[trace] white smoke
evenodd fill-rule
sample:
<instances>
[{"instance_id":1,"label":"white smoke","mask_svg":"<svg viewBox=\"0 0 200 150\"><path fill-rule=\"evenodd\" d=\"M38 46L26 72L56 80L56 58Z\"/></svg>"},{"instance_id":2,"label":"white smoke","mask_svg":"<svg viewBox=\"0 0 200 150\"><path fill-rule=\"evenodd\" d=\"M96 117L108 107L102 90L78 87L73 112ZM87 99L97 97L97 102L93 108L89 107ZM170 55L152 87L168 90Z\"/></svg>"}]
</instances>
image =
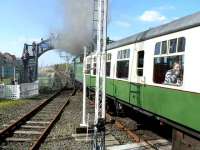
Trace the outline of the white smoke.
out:
<instances>
[{"instance_id":1,"label":"white smoke","mask_svg":"<svg viewBox=\"0 0 200 150\"><path fill-rule=\"evenodd\" d=\"M56 49L60 49L74 55L79 55L77 54L82 53L83 47L88 45L92 42L93 38L93 14L94 0L60 0L61 2L62 7L64 15L64 26L62 30L58 32L58 35L54 43Z\"/></svg>"}]
</instances>

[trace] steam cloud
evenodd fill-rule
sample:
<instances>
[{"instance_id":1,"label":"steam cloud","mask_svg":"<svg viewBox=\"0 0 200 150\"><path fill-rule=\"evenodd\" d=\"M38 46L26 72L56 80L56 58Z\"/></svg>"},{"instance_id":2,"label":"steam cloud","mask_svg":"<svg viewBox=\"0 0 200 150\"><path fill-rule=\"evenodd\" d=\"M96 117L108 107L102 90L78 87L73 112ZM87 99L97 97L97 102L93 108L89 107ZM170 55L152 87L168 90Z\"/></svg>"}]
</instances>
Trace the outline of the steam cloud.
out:
<instances>
[{"instance_id":1,"label":"steam cloud","mask_svg":"<svg viewBox=\"0 0 200 150\"><path fill-rule=\"evenodd\" d=\"M75 55L82 53L83 47L89 45L92 41L94 36L93 33L93 14L94 0L60 0L63 9L64 15L64 25L63 29L59 32L57 37L55 41L54 40L54 45L56 49L60 49L72 54Z\"/></svg>"}]
</instances>

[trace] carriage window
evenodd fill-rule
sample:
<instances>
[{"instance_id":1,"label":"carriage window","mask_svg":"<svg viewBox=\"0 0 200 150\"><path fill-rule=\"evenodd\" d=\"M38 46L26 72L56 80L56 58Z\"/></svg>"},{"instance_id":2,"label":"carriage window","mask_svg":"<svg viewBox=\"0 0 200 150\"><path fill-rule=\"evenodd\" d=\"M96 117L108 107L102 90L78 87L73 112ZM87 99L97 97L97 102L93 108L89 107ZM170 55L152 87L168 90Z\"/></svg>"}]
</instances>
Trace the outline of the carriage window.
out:
<instances>
[{"instance_id":1,"label":"carriage window","mask_svg":"<svg viewBox=\"0 0 200 150\"><path fill-rule=\"evenodd\" d=\"M107 53L106 58L106 76L110 77L108 76L110 76L111 62L110 63L111 59L111 53Z\"/></svg>"},{"instance_id":2,"label":"carriage window","mask_svg":"<svg viewBox=\"0 0 200 150\"><path fill-rule=\"evenodd\" d=\"M182 55L177 55L179 56L174 56L158 57L154 58L154 71L153 80L155 83L162 84L178 86L181 86L183 83L183 79L184 61L184 56Z\"/></svg>"},{"instance_id":3,"label":"carriage window","mask_svg":"<svg viewBox=\"0 0 200 150\"><path fill-rule=\"evenodd\" d=\"M93 75L96 75L96 63L94 63L93 66Z\"/></svg>"},{"instance_id":4,"label":"carriage window","mask_svg":"<svg viewBox=\"0 0 200 150\"><path fill-rule=\"evenodd\" d=\"M110 74L111 62L106 62L106 76L110 76Z\"/></svg>"},{"instance_id":5,"label":"carriage window","mask_svg":"<svg viewBox=\"0 0 200 150\"><path fill-rule=\"evenodd\" d=\"M80 63L84 63L83 62L84 57L82 57L84 56L80 57Z\"/></svg>"},{"instance_id":6,"label":"carriage window","mask_svg":"<svg viewBox=\"0 0 200 150\"><path fill-rule=\"evenodd\" d=\"M160 54L161 42L157 42L159 43L156 43L155 48L155 52L154 53L155 55L159 55Z\"/></svg>"},{"instance_id":7,"label":"carriage window","mask_svg":"<svg viewBox=\"0 0 200 150\"><path fill-rule=\"evenodd\" d=\"M129 68L129 60L124 60L120 61L117 61L117 78L123 78L127 79L128 78Z\"/></svg>"},{"instance_id":8,"label":"carriage window","mask_svg":"<svg viewBox=\"0 0 200 150\"><path fill-rule=\"evenodd\" d=\"M143 72L144 60L144 51L140 51L138 52L138 56L137 69L137 75L139 76L143 76Z\"/></svg>"},{"instance_id":9,"label":"carriage window","mask_svg":"<svg viewBox=\"0 0 200 150\"><path fill-rule=\"evenodd\" d=\"M184 52L185 50L185 45L186 41L184 37L182 37L178 39L178 52Z\"/></svg>"},{"instance_id":10,"label":"carriage window","mask_svg":"<svg viewBox=\"0 0 200 150\"><path fill-rule=\"evenodd\" d=\"M126 49L124 50L118 51L117 59L126 59L130 57L130 49Z\"/></svg>"},{"instance_id":11,"label":"carriage window","mask_svg":"<svg viewBox=\"0 0 200 150\"><path fill-rule=\"evenodd\" d=\"M86 74L90 74L91 65L89 64L87 64L87 67Z\"/></svg>"},{"instance_id":12,"label":"carriage window","mask_svg":"<svg viewBox=\"0 0 200 150\"><path fill-rule=\"evenodd\" d=\"M111 53L108 53L106 56L106 61L111 61Z\"/></svg>"},{"instance_id":13,"label":"carriage window","mask_svg":"<svg viewBox=\"0 0 200 150\"><path fill-rule=\"evenodd\" d=\"M93 57L93 65L92 69L93 75L96 75L96 57Z\"/></svg>"},{"instance_id":14,"label":"carriage window","mask_svg":"<svg viewBox=\"0 0 200 150\"><path fill-rule=\"evenodd\" d=\"M177 39L171 39L169 42L169 53L176 53L177 43Z\"/></svg>"},{"instance_id":15,"label":"carriage window","mask_svg":"<svg viewBox=\"0 0 200 150\"><path fill-rule=\"evenodd\" d=\"M167 52L167 41L163 41L162 43L162 47L161 54L166 54Z\"/></svg>"}]
</instances>

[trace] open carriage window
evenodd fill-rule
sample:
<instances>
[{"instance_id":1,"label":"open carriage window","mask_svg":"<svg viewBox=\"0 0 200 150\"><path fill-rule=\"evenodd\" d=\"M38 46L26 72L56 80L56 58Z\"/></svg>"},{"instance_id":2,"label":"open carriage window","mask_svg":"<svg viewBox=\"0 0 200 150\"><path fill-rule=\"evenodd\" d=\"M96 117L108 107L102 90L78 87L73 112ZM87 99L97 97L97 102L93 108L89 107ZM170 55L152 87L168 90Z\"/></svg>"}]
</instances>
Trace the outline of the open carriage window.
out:
<instances>
[{"instance_id":1,"label":"open carriage window","mask_svg":"<svg viewBox=\"0 0 200 150\"><path fill-rule=\"evenodd\" d=\"M183 83L183 79L184 61L184 56L182 55L176 55L178 56L174 56L158 57L154 58L154 72L153 79L155 83L162 84L178 86L181 86Z\"/></svg>"},{"instance_id":2,"label":"open carriage window","mask_svg":"<svg viewBox=\"0 0 200 150\"><path fill-rule=\"evenodd\" d=\"M163 84L169 85L180 86L183 84L183 80L184 60L184 56L183 52L185 51L185 47L186 41L185 37L179 37L181 38L176 38L165 41L162 42L161 54L155 55L154 58L154 70L153 79L154 83ZM155 46L155 48L157 44L156 42Z\"/></svg>"}]
</instances>

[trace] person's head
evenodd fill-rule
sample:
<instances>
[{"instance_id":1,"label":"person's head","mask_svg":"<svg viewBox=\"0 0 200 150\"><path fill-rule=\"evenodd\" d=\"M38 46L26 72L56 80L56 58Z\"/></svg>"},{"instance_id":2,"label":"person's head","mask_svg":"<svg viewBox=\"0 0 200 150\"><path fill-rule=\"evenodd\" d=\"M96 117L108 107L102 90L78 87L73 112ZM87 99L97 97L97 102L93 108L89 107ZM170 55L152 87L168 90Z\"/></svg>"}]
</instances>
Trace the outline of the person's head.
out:
<instances>
[{"instance_id":1,"label":"person's head","mask_svg":"<svg viewBox=\"0 0 200 150\"><path fill-rule=\"evenodd\" d=\"M173 69L176 75L179 75L181 70L181 65L179 63L175 62L173 65Z\"/></svg>"}]
</instances>

